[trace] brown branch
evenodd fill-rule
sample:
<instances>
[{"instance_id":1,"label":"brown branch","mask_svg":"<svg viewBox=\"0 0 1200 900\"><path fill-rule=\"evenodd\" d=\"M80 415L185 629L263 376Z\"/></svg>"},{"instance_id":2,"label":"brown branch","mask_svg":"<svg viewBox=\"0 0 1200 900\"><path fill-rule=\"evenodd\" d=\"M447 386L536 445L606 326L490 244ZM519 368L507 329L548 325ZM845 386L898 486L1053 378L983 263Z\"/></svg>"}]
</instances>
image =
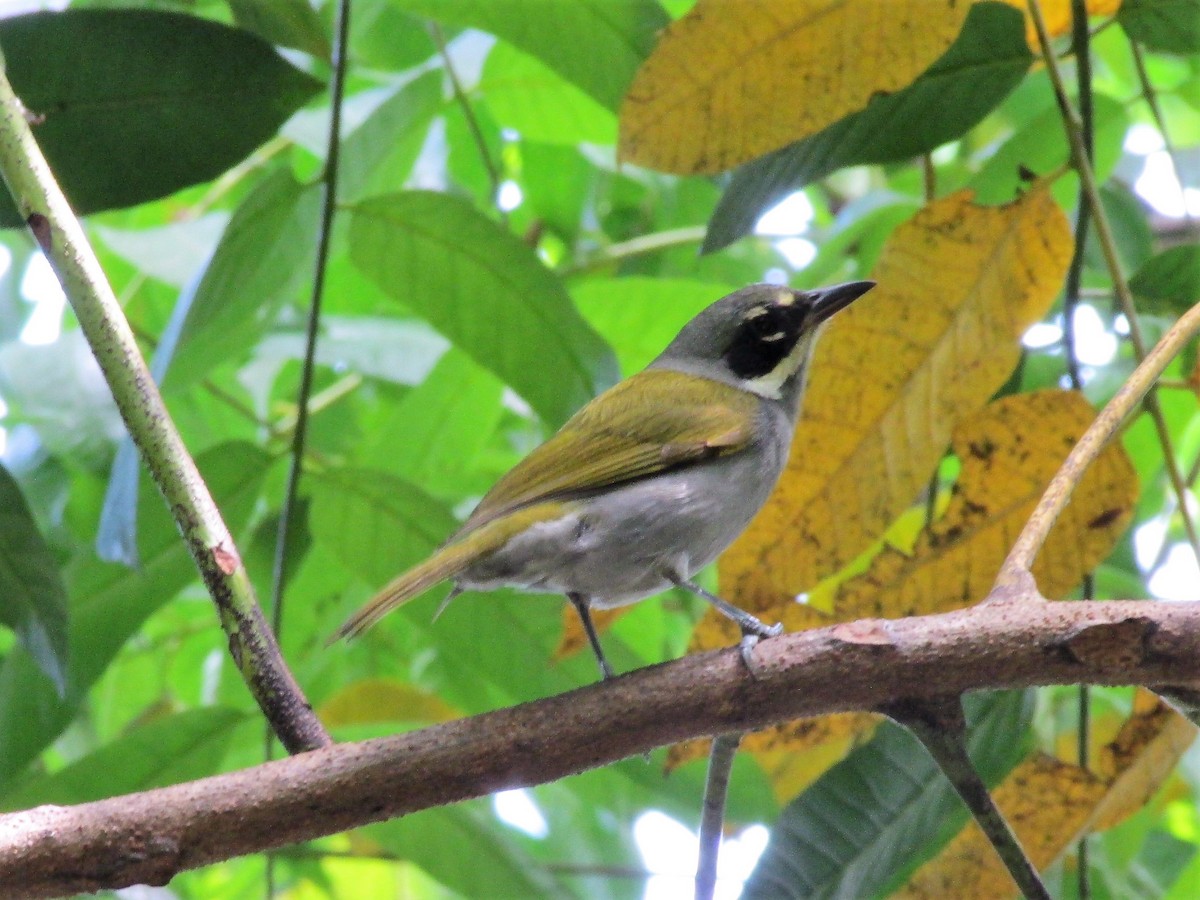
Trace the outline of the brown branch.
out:
<instances>
[{"instance_id":1,"label":"brown branch","mask_svg":"<svg viewBox=\"0 0 1200 900\"><path fill-rule=\"evenodd\" d=\"M1200 329L1200 303L1190 309L1174 324L1146 356L1077 443L1053 478L1011 550L997 578L993 599L1006 599L1006 590L1027 591L1032 583L1030 568L1056 520L1066 506L1074 489L1084 472L1118 431L1125 420L1151 388L1168 363Z\"/></svg>"},{"instance_id":2,"label":"brown branch","mask_svg":"<svg viewBox=\"0 0 1200 900\"><path fill-rule=\"evenodd\" d=\"M1011 603L985 604L952 613L898 620L867 620L781 636L758 644L751 676L736 649L694 655L562 695L402 735L330 747L234 773L72 807L44 807L0 817L0 896L41 897L148 882L162 884L181 870L318 837L373 822L506 789L544 783L674 742L840 711L875 709L896 697L926 698L972 690L1075 683L1169 685L1200 695L1200 603L1107 602L1043 604L1033 591Z\"/></svg>"}]
</instances>

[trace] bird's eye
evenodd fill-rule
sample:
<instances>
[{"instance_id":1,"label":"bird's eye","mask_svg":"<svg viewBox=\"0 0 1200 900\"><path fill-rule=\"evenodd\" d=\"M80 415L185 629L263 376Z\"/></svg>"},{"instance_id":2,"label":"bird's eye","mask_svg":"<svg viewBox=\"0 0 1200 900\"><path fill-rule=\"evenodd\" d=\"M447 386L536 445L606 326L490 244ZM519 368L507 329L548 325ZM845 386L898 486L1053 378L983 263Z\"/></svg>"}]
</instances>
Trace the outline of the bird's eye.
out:
<instances>
[{"instance_id":1,"label":"bird's eye","mask_svg":"<svg viewBox=\"0 0 1200 900\"><path fill-rule=\"evenodd\" d=\"M768 307L760 307L745 320L751 334L761 340L765 340L781 334L782 326L778 312Z\"/></svg>"}]
</instances>

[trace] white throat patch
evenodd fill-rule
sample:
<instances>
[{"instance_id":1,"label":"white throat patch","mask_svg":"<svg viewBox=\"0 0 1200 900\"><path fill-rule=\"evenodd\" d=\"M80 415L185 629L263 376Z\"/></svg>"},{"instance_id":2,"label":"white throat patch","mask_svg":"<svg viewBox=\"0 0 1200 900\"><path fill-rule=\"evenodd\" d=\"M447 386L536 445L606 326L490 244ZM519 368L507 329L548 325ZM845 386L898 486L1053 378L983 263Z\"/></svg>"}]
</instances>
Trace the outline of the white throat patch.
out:
<instances>
[{"instance_id":1,"label":"white throat patch","mask_svg":"<svg viewBox=\"0 0 1200 900\"><path fill-rule=\"evenodd\" d=\"M813 342L814 332L810 330L802 334L790 353L779 362L773 370L764 375L744 381L744 389L768 399L781 399L781 392L783 384L806 364Z\"/></svg>"}]
</instances>

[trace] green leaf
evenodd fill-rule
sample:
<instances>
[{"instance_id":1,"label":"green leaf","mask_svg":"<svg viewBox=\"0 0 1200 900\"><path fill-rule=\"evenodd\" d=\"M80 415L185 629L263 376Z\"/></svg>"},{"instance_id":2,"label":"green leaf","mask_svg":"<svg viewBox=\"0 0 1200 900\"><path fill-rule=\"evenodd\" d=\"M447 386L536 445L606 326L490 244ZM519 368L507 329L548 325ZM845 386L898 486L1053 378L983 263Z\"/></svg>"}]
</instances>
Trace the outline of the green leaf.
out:
<instances>
[{"instance_id":1,"label":"green leaf","mask_svg":"<svg viewBox=\"0 0 1200 900\"><path fill-rule=\"evenodd\" d=\"M1189 308L1200 299L1200 243L1173 247L1151 258L1129 279L1129 287L1137 295L1153 302L1144 306L1142 311L1159 311L1174 315L1178 315Z\"/></svg>"},{"instance_id":2,"label":"green leaf","mask_svg":"<svg viewBox=\"0 0 1200 900\"><path fill-rule=\"evenodd\" d=\"M586 225L583 220L585 207L590 209L593 189L599 174L594 164L582 155L579 148L523 141L519 144L521 169L518 181L523 195L523 203L513 214L514 218L523 216L530 226L536 221L543 228L555 233L570 246Z\"/></svg>"},{"instance_id":3,"label":"green leaf","mask_svg":"<svg viewBox=\"0 0 1200 900\"><path fill-rule=\"evenodd\" d=\"M71 678L66 697L61 699L24 649L13 649L0 664L0 786L11 784L29 762L60 734L77 712L90 687L100 677L118 650L143 621L187 584L197 579L195 566L158 492L152 489L143 490L138 519L141 524L139 541L143 551L142 569L135 571L99 560L86 553L65 570L69 597ZM231 529L248 519L270 460L263 451L248 444L230 443L213 448L197 462Z\"/></svg>"},{"instance_id":4,"label":"green leaf","mask_svg":"<svg viewBox=\"0 0 1200 900\"><path fill-rule=\"evenodd\" d=\"M339 200L352 201L367 195L397 190L404 185L420 152L430 125L443 106L442 87L443 73L434 69L405 84L374 110L363 123L344 139L339 167Z\"/></svg>"},{"instance_id":5,"label":"green leaf","mask_svg":"<svg viewBox=\"0 0 1200 900\"><path fill-rule=\"evenodd\" d=\"M274 322L278 311L303 282L311 278L310 263L314 253L321 197L317 189L300 185L287 170L278 170L261 182L239 205L194 293L181 295L180 302L186 311L175 352L167 365L162 382L165 390L182 388L209 374L214 365L248 351Z\"/></svg>"},{"instance_id":6,"label":"green leaf","mask_svg":"<svg viewBox=\"0 0 1200 900\"><path fill-rule=\"evenodd\" d=\"M552 425L559 425L590 398L616 381L616 365L611 350L578 314L557 277L547 270L525 244L458 198L432 192L416 191L375 198L355 206L351 226L351 256L356 265L389 295L425 317L451 341L514 388Z\"/></svg>"},{"instance_id":7,"label":"green leaf","mask_svg":"<svg viewBox=\"0 0 1200 900\"><path fill-rule=\"evenodd\" d=\"M246 719L246 714L232 709L211 707L188 710L152 720L58 771L26 783L3 799L4 807L16 809L42 804L77 804L214 775L225 753L233 729Z\"/></svg>"},{"instance_id":8,"label":"green leaf","mask_svg":"<svg viewBox=\"0 0 1200 900\"><path fill-rule=\"evenodd\" d=\"M272 43L297 49L323 59L328 59L331 53L330 42L320 18L309 0L227 0L235 21L242 28L256 33Z\"/></svg>"},{"instance_id":9,"label":"green leaf","mask_svg":"<svg viewBox=\"0 0 1200 900\"><path fill-rule=\"evenodd\" d=\"M653 47L659 30L668 24L668 18L655 0L574 0L570 3L541 0L393 0L398 8L443 22L488 31L539 59L615 113L640 64Z\"/></svg>"},{"instance_id":10,"label":"green leaf","mask_svg":"<svg viewBox=\"0 0 1200 900\"><path fill-rule=\"evenodd\" d=\"M840 168L853 165L902 161L930 150L961 135L982 120L1020 82L1032 61L1019 11L995 2L973 5L959 37L936 62L910 86L893 94L878 95L861 111L844 118L815 135L736 169L711 219L703 252L716 251L751 232L760 215L788 194Z\"/></svg>"},{"instance_id":11,"label":"green leaf","mask_svg":"<svg viewBox=\"0 0 1200 900\"><path fill-rule=\"evenodd\" d=\"M994 152L970 183L978 201L985 204L1009 202L1026 186L1022 169L1039 176L1049 175L1069 161L1070 152L1058 107L1051 105L1026 120L1013 136ZM1128 117L1123 103L1103 94L1095 94L1094 99L1096 166L1098 174L1108 171L1119 154L1128 122Z\"/></svg>"},{"instance_id":12,"label":"green leaf","mask_svg":"<svg viewBox=\"0 0 1200 900\"><path fill-rule=\"evenodd\" d=\"M432 493L455 496L461 493L464 477L489 441L500 419L503 384L461 352L451 351L443 356L427 379L396 404L390 404L382 420L374 422L366 429L367 437L360 451L360 463L391 473Z\"/></svg>"},{"instance_id":13,"label":"green leaf","mask_svg":"<svg viewBox=\"0 0 1200 900\"><path fill-rule=\"evenodd\" d=\"M391 0L355 0L350 21L350 45L353 49L354 62L361 66L389 71L399 71L410 68L434 55L437 51L428 29L423 22L400 11Z\"/></svg>"},{"instance_id":14,"label":"green leaf","mask_svg":"<svg viewBox=\"0 0 1200 900\"><path fill-rule=\"evenodd\" d=\"M915 738L897 724L885 723L871 740L833 767L782 812L767 848L744 890L746 898L777 898L866 897L878 895L885 886L929 856L963 824L968 815L956 793ZM968 752L986 784L998 782L1024 755L1028 727L1032 718L1033 693L1016 691L973 695L967 698Z\"/></svg>"},{"instance_id":15,"label":"green leaf","mask_svg":"<svg viewBox=\"0 0 1200 900\"><path fill-rule=\"evenodd\" d=\"M125 436L125 428L91 350L80 330L64 332L54 344L32 345L16 341L0 346L0 391L9 407L9 419L31 424L49 451L80 466L102 468L112 459L113 444Z\"/></svg>"},{"instance_id":16,"label":"green leaf","mask_svg":"<svg viewBox=\"0 0 1200 900\"><path fill-rule=\"evenodd\" d=\"M135 205L211 179L235 164L274 133L288 116L319 91L320 83L287 63L269 44L252 34L192 16L142 10L80 10L19 16L0 21L0 39L9 78L18 96L38 121L33 131L73 209L80 214ZM0 198L0 227L20 226L24 222L6 192Z\"/></svg>"},{"instance_id":17,"label":"green leaf","mask_svg":"<svg viewBox=\"0 0 1200 900\"><path fill-rule=\"evenodd\" d=\"M614 144L617 133L617 120L615 114L533 57L500 42L496 44L488 55L479 87L492 114L498 124L515 130L528 140L562 144L589 143Z\"/></svg>"},{"instance_id":18,"label":"green leaf","mask_svg":"<svg viewBox=\"0 0 1200 900\"><path fill-rule=\"evenodd\" d=\"M480 800L422 812L367 827L365 834L385 848L415 863L445 886L463 897L569 897L562 883L520 848L490 811L488 801ZM469 854L469 864L464 864L464 853Z\"/></svg>"},{"instance_id":19,"label":"green leaf","mask_svg":"<svg viewBox=\"0 0 1200 900\"><path fill-rule=\"evenodd\" d=\"M1183 54L1191 54L1200 51L1200 0L1124 0L1117 14L1117 19L1132 40L1136 40L1152 50Z\"/></svg>"},{"instance_id":20,"label":"green leaf","mask_svg":"<svg viewBox=\"0 0 1200 900\"><path fill-rule=\"evenodd\" d=\"M68 679L68 621L66 592L54 558L42 537L17 483L4 467L0 465L0 621L16 632L22 645L39 667L53 682L60 696L66 693Z\"/></svg>"},{"instance_id":21,"label":"green leaf","mask_svg":"<svg viewBox=\"0 0 1200 900\"><path fill-rule=\"evenodd\" d=\"M143 273L179 289L188 283L211 256L229 220L228 213L214 212L187 221L171 222L159 227L134 230L113 228L98 224L92 225L92 230L109 249Z\"/></svg>"},{"instance_id":22,"label":"green leaf","mask_svg":"<svg viewBox=\"0 0 1200 900\"><path fill-rule=\"evenodd\" d=\"M309 521L314 540L329 549L349 570L370 584L382 584L403 569L418 562L445 540L458 524L444 506L413 485L383 472L363 470L342 470L312 475L309 484L312 506Z\"/></svg>"},{"instance_id":23,"label":"green leaf","mask_svg":"<svg viewBox=\"0 0 1200 900\"><path fill-rule=\"evenodd\" d=\"M643 368L658 355L686 323L703 309L737 287L687 279L635 277L608 279L592 278L571 286L571 292L582 314L596 330L614 346L624 374L629 375Z\"/></svg>"}]
</instances>

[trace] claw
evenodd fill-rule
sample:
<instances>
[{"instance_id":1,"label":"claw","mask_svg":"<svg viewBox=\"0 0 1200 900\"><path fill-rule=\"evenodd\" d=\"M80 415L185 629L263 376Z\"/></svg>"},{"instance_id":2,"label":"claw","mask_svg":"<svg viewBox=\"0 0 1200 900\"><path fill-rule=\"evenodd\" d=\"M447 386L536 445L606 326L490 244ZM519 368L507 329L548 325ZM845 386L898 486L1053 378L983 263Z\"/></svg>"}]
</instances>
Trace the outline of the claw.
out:
<instances>
[{"instance_id":1,"label":"claw","mask_svg":"<svg viewBox=\"0 0 1200 900\"><path fill-rule=\"evenodd\" d=\"M754 648L762 639L776 636L782 633L783 629L782 622L771 626L759 624L763 630L760 632L751 628L742 627L742 636L738 646L741 658L748 672L753 679L757 680L757 673L754 666L752 652Z\"/></svg>"}]
</instances>

